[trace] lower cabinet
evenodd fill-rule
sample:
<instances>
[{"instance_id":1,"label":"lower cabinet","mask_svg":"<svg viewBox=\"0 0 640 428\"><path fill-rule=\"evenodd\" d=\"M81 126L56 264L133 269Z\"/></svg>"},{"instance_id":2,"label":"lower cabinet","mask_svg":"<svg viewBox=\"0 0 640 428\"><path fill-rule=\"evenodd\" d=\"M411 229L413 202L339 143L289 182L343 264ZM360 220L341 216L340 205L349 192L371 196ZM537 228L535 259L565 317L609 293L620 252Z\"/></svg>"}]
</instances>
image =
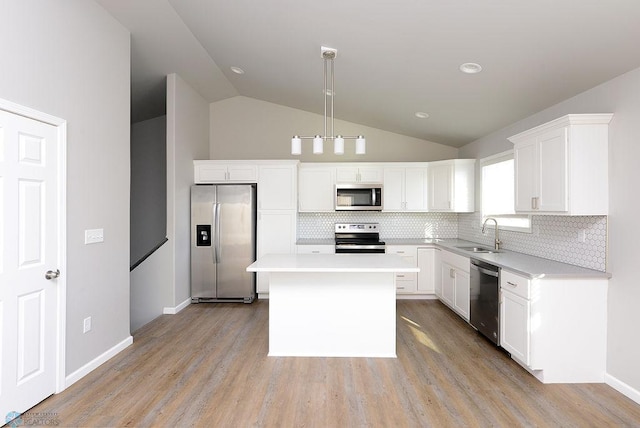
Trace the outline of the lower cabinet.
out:
<instances>
[{"instance_id":1,"label":"lower cabinet","mask_svg":"<svg viewBox=\"0 0 640 428\"><path fill-rule=\"evenodd\" d=\"M470 259L445 250L441 251L440 269L439 269L441 277L440 288L436 287L436 294L441 301L450 307L466 320L469 321L470 291Z\"/></svg>"},{"instance_id":2,"label":"lower cabinet","mask_svg":"<svg viewBox=\"0 0 640 428\"><path fill-rule=\"evenodd\" d=\"M606 309L608 280L600 278L543 278L531 279L502 268L500 282L500 341L503 348L510 353L512 358L543 383L567 383L604 382L606 373Z\"/></svg>"},{"instance_id":3,"label":"lower cabinet","mask_svg":"<svg viewBox=\"0 0 640 428\"><path fill-rule=\"evenodd\" d=\"M422 248L421 246L417 249L417 260L420 271L417 275L417 292L420 294L426 294L433 295L438 287L440 287L441 278L439 266L441 249L433 247Z\"/></svg>"},{"instance_id":4,"label":"lower cabinet","mask_svg":"<svg viewBox=\"0 0 640 428\"><path fill-rule=\"evenodd\" d=\"M415 294L417 290L417 273L396 273L396 290L397 294ZM386 247L386 252L389 254L395 254L400 256L407 261L413 266L417 266L417 246L390 245Z\"/></svg>"},{"instance_id":5,"label":"lower cabinet","mask_svg":"<svg viewBox=\"0 0 640 428\"><path fill-rule=\"evenodd\" d=\"M267 254L294 254L296 251L296 236L297 214L295 210L259 210L258 215L257 256L259 258ZM262 272L258 272L256 280L256 290L259 296L268 293L269 278L268 273Z\"/></svg>"}]
</instances>

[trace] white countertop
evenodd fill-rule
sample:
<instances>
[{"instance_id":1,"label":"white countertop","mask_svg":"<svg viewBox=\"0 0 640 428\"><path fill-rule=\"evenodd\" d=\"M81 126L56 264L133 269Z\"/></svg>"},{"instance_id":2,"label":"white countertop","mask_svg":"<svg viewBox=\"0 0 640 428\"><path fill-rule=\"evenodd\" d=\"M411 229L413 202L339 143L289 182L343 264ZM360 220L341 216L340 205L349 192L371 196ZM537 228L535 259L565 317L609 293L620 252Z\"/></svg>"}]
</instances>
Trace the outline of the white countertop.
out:
<instances>
[{"instance_id":1,"label":"white countertop","mask_svg":"<svg viewBox=\"0 0 640 428\"><path fill-rule=\"evenodd\" d=\"M575 279L580 278L590 279L611 278L610 273L590 269L569 264L507 250L502 250L498 253L473 253L456 247L463 246L474 246L491 247L488 245L459 239L411 238L402 238L398 239L382 239L388 245L409 245L439 247L466 257L478 259L533 279L538 278L554 278L558 279L569 278ZM324 240L299 240L298 245L311 244L319 245L323 244L330 245L335 242L329 238Z\"/></svg>"},{"instance_id":2,"label":"white countertop","mask_svg":"<svg viewBox=\"0 0 640 428\"><path fill-rule=\"evenodd\" d=\"M393 254L269 254L262 257L245 269L250 272L382 272L420 272L419 268L412 265L401 257Z\"/></svg>"}]
</instances>

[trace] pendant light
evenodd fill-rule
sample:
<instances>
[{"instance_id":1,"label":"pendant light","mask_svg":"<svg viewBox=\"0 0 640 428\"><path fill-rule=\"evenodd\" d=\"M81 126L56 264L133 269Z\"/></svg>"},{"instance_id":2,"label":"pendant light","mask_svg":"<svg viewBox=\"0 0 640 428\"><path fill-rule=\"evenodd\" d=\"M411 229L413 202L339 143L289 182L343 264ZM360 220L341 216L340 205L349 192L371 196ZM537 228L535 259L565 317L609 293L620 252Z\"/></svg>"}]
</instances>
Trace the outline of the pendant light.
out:
<instances>
[{"instance_id":1,"label":"pendant light","mask_svg":"<svg viewBox=\"0 0 640 428\"><path fill-rule=\"evenodd\" d=\"M334 154L340 155L344 154L344 144L345 140L355 140L355 154L366 154L366 141L363 135L353 136L334 135L334 100L335 96L334 85L334 60L338 54L336 49L321 46L321 57L323 58L324 68L324 136L316 135L312 137L294 135L291 141L291 155L300 155L302 150L302 140L313 140L313 154L323 154L323 144L325 140L333 140L334 144ZM330 135L327 134L327 124L329 120L331 131Z\"/></svg>"}]
</instances>

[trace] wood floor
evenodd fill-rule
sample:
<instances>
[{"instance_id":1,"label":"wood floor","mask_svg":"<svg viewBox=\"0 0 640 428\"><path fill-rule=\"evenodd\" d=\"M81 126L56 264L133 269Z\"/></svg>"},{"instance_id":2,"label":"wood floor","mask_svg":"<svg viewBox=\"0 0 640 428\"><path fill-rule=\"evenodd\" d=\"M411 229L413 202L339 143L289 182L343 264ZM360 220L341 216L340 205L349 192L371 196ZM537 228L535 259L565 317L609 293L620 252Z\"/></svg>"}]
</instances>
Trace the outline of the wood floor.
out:
<instances>
[{"instance_id":1,"label":"wood floor","mask_svg":"<svg viewBox=\"0 0 640 428\"><path fill-rule=\"evenodd\" d=\"M640 406L604 384L543 385L483 338L438 301L398 301L397 359L339 358L294 358L268 357L268 301L258 301L251 304L195 304L176 315L164 315L134 333L134 344L63 392L44 401L27 414L54 414L59 426L98 427L180 427L191 426L214 427L460 427L585 427L640 426Z\"/></svg>"}]
</instances>

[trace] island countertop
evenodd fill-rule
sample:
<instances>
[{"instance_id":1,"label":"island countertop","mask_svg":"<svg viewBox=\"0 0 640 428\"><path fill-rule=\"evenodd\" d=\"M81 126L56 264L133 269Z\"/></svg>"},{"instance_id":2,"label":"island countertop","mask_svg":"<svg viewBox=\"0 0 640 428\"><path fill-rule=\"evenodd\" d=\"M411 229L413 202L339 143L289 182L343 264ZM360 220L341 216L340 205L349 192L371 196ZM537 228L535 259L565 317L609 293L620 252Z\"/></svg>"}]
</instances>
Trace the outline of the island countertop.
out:
<instances>
[{"instance_id":1,"label":"island countertop","mask_svg":"<svg viewBox=\"0 0 640 428\"><path fill-rule=\"evenodd\" d=\"M420 272L419 268L412 265L401 257L394 254L266 254L245 269L250 272Z\"/></svg>"}]
</instances>

